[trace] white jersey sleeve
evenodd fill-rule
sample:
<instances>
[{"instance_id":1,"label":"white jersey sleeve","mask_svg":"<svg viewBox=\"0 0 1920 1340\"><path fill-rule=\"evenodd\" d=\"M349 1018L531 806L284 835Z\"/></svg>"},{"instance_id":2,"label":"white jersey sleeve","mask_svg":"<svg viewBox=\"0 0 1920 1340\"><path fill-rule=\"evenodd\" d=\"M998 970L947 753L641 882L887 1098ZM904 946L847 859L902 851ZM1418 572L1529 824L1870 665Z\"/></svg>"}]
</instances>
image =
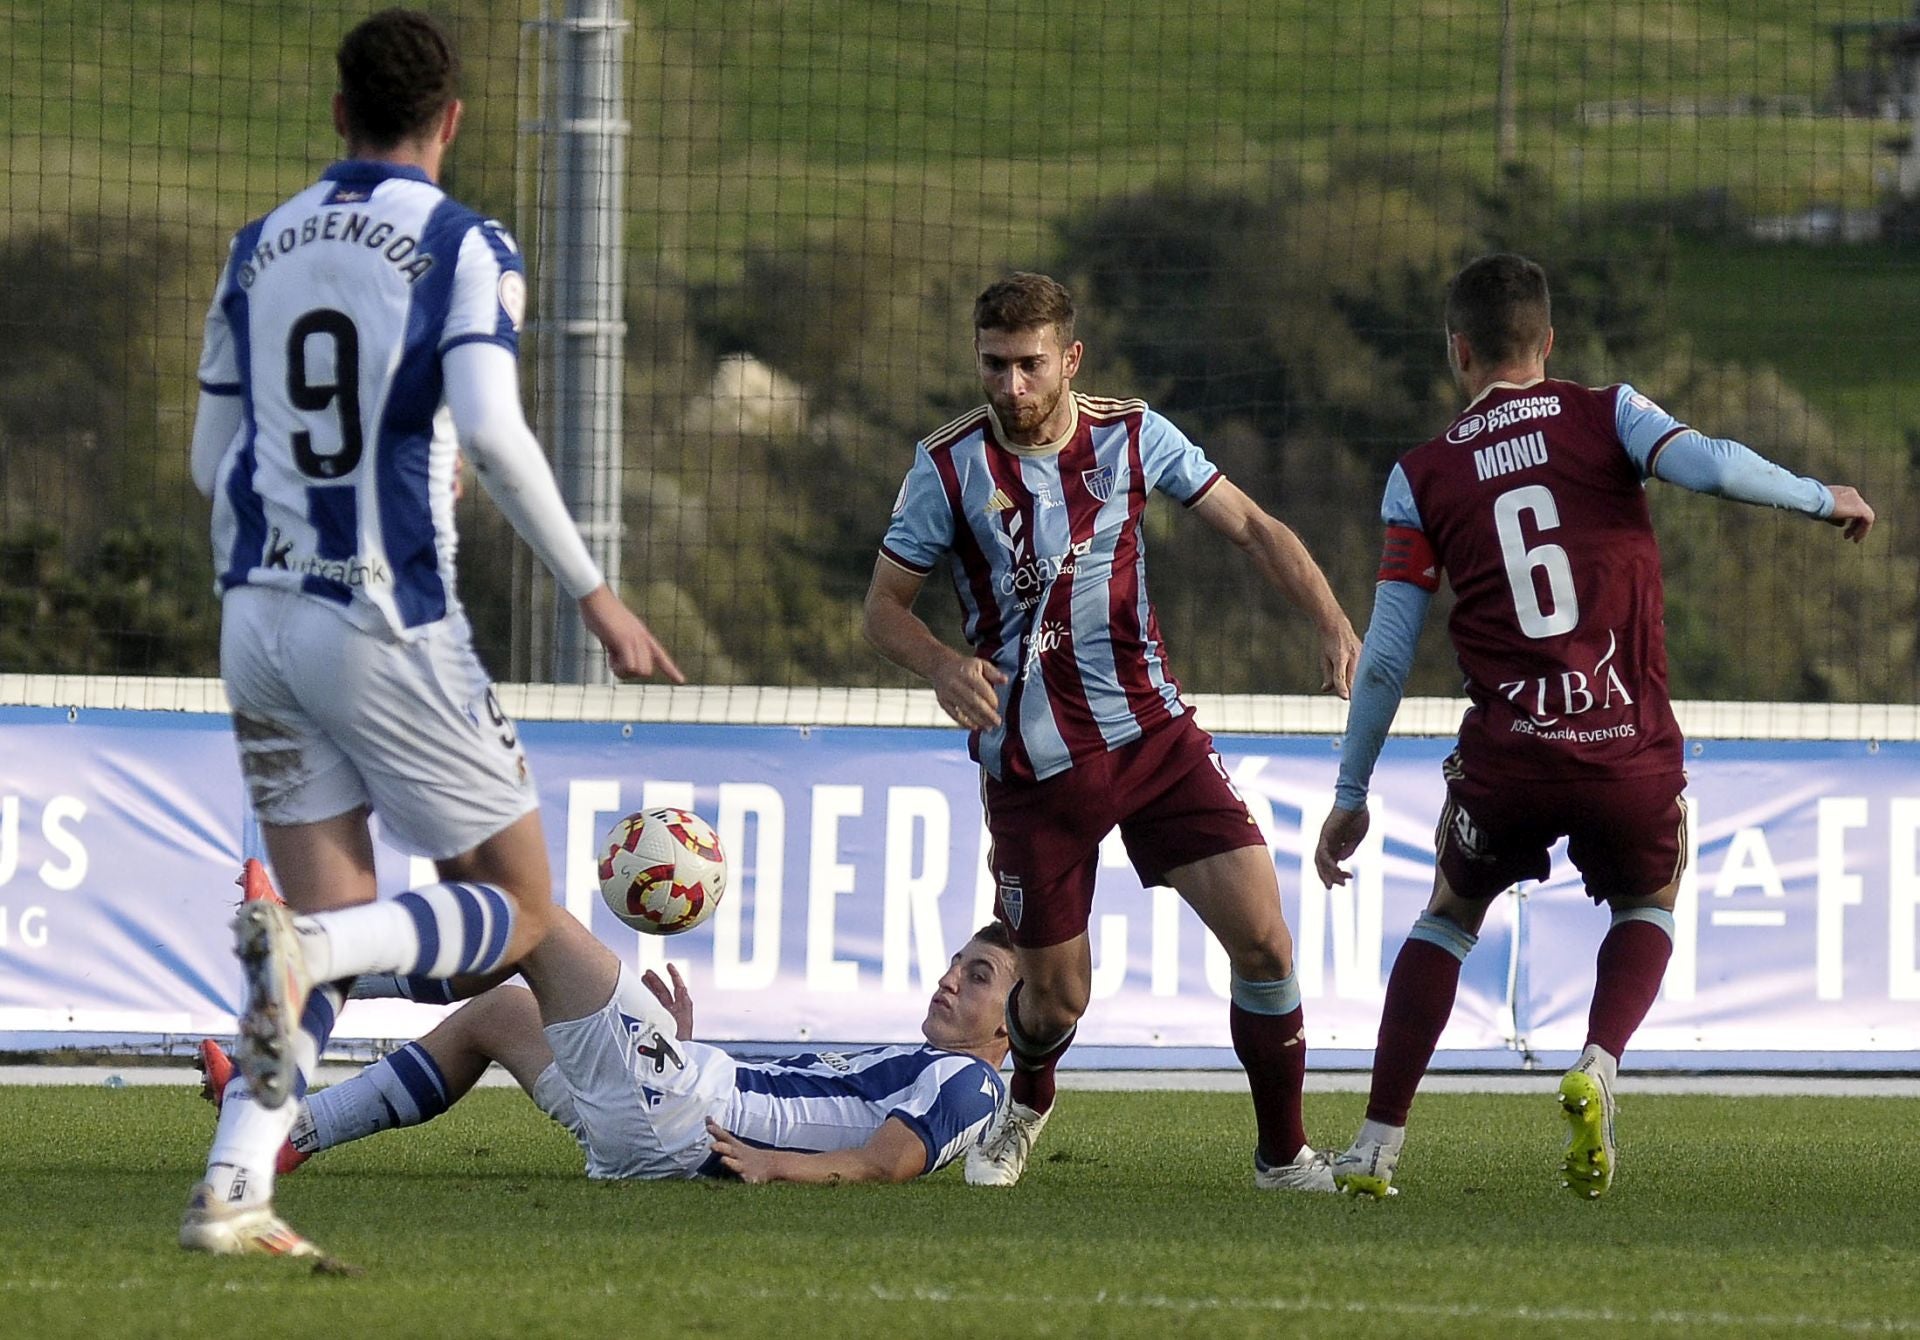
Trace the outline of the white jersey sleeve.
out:
<instances>
[{"instance_id":1,"label":"white jersey sleeve","mask_svg":"<svg viewBox=\"0 0 1920 1340\"><path fill-rule=\"evenodd\" d=\"M209 394L239 396L243 389L232 328L222 302L226 280L232 266L234 246L230 241L228 259L222 268L222 282L217 285L206 316L203 331L203 342L198 374L200 389Z\"/></svg>"},{"instance_id":2,"label":"white jersey sleeve","mask_svg":"<svg viewBox=\"0 0 1920 1340\"><path fill-rule=\"evenodd\" d=\"M449 349L444 360L447 399L459 441L472 458L480 482L516 531L553 575L569 597L578 600L597 588L604 579L564 505L545 455L523 418L514 357L492 340L469 338Z\"/></svg>"},{"instance_id":3,"label":"white jersey sleeve","mask_svg":"<svg viewBox=\"0 0 1920 1340\"><path fill-rule=\"evenodd\" d=\"M886 1116L900 1120L918 1135L928 1151L923 1176L949 1163L982 1135L999 1108L1004 1091L997 1073L979 1058L960 1053L948 1053L921 1073L911 1089L901 1096Z\"/></svg>"},{"instance_id":4,"label":"white jersey sleeve","mask_svg":"<svg viewBox=\"0 0 1920 1340\"><path fill-rule=\"evenodd\" d=\"M517 353L519 331L525 318L526 290L523 259L513 238L499 222L488 218L469 230L460 244L449 307L440 343L442 354L461 344L474 341L489 341Z\"/></svg>"}]
</instances>

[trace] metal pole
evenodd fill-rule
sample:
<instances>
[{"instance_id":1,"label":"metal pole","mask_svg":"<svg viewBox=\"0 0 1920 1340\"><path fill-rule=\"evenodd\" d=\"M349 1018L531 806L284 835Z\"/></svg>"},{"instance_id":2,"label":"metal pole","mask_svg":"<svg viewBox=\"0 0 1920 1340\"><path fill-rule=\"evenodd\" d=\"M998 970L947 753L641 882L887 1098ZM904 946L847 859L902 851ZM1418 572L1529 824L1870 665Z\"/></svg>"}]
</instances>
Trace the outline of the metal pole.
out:
<instances>
[{"instance_id":1,"label":"metal pole","mask_svg":"<svg viewBox=\"0 0 1920 1340\"><path fill-rule=\"evenodd\" d=\"M1500 50L1497 92L1497 154L1500 167L1504 169L1518 161L1518 137L1516 107L1517 95L1516 88L1515 37L1512 0L1502 0Z\"/></svg>"},{"instance_id":2,"label":"metal pole","mask_svg":"<svg viewBox=\"0 0 1920 1340\"><path fill-rule=\"evenodd\" d=\"M551 105L543 112L545 189L540 207L541 340L542 431L563 497L608 582L618 587L621 564L622 373L624 362L623 212L628 122L624 115L624 0L567 0L564 17L551 23L547 54ZM571 600L555 597L552 679L564 683L608 682L604 657L588 635Z\"/></svg>"}]
</instances>

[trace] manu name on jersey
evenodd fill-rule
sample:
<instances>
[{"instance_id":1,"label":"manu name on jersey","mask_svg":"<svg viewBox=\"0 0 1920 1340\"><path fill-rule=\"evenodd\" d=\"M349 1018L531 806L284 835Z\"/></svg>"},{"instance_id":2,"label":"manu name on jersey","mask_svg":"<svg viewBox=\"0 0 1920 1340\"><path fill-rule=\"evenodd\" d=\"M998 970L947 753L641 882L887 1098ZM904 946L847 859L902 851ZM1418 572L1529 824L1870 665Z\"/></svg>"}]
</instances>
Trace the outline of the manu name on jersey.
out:
<instances>
[{"instance_id":1,"label":"manu name on jersey","mask_svg":"<svg viewBox=\"0 0 1920 1340\"><path fill-rule=\"evenodd\" d=\"M295 590L339 606L356 623L406 636L455 612L453 486L458 454L442 400L441 356L459 343L485 339L515 351L525 303L524 266L505 228L452 200L416 168L356 161L336 164L316 183L236 234L209 313L199 377L204 392L242 398L242 425L221 461L215 489L213 533L218 589L250 584Z\"/></svg>"},{"instance_id":2,"label":"manu name on jersey","mask_svg":"<svg viewBox=\"0 0 1920 1340\"><path fill-rule=\"evenodd\" d=\"M1055 447L1029 451L1005 447L990 408L983 405L920 443L881 549L885 557L908 571L925 576L948 553L969 644L1010 678L1001 692L1002 725L972 734L970 752L992 776L1002 780L1039 780L1127 742L1187 711L1165 660L1164 645L1147 590L1144 512L1148 493L1157 488L1186 506L1200 501L1222 476L1200 449L1142 402L1074 395L1075 425Z\"/></svg>"},{"instance_id":3,"label":"manu name on jersey","mask_svg":"<svg viewBox=\"0 0 1920 1340\"><path fill-rule=\"evenodd\" d=\"M721 1124L736 1136L761 1148L813 1152L841 1150L863 1146L888 1118L898 1118L918 1135L927 1150L926 1174L946 1165L982 1135L1005 1097L998 1071L976 1056L926 1045L902 1044L849 1051L800 1054L772 1062L734 1061L733 1090L726 1098Z\"/></svg>"}]
</instances>

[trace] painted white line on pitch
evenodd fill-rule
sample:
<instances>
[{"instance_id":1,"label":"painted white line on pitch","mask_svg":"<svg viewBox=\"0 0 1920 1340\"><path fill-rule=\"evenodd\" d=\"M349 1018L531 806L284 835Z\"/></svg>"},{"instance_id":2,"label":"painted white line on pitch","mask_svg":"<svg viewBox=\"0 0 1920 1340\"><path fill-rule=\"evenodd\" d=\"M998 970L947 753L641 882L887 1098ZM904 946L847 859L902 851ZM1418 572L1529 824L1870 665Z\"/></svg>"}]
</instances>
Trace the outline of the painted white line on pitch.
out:
<instances>
[{"instance_id":1,"label":"painted white line on pitch","mask_svg":"<svg viewBox=\"0 0 1920 1340\"><path fill-rule=\"evenodd\" d=\"M680 1292L775 1303L800 1301L842 1305L868 1301L976 1308L1039 1307L1149 1311L1190 1315L1217 1312L1339 1316L1391 1316L1447 1321L1526 1322L1688 1330L1703 1328L1796 1330L1852 1334L1920 1334L1920 1321L1899 1317L1846 1319L1800 1314L1741 1314L1716 1310L1656 1309L1640 1312L1606 1308L1543 1307L1266 1297L1176 1296L1099 1290L1087 1295L989 1293L927 1286L905 1289L875 1283L860 1291L748 1289L717 1291L681 1288ZM134 1277L110 1283L60 1279L0 1280L0 1294L126 1291L150 1288L179 1289L181 1280L153 1281ZM283 1280L224 1280L216 1286L225 1293L256 1292L285 1286ZM631 1290L607 1281L598 1292L619 1297Z\"/></svg>"},{"instance_id":2,"label":"painted white line on pitch","mask_svg":"<svg viewBox=\"0 0 1920 1340\"><path fill-rule=\"evenodd\" d=\"M1920 1334L1920 1321L1896 1317L1839 1320L1828 1316L1741 1314L1715 1310L1657 1309L1640 1312L1603 1308L1542 1307L1293 1298L1185 1297L1100 1291L1090 1295L1024 1295L975 1293L922 1286L906 1289L876 1284L868 1287L867 1296L879 1301L998 1308L1020 1306L1139 1309L1186 1314L1213 1312L1259 1312L1358 1316L1379 1315L1445 1320L1508 1321L1688 1329L1707 1327L1735 1329L1761 1328L1868 1334ZM857 1295L809 1291L797 1296L829 1302L852 1302ZM764 1292L769 1301L795 1298L793 1293Z\"/></svg>"}]
</instances>

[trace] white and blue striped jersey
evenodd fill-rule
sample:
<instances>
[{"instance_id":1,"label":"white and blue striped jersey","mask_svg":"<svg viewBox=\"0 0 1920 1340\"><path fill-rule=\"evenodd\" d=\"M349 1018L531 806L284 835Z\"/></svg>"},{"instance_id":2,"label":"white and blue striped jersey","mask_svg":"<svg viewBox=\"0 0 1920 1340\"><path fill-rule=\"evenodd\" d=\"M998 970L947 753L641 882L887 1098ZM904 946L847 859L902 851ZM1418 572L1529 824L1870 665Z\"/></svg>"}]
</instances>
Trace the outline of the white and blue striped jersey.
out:
<instances>
[{"instance_id":1,"label":"white and blue striped jersey","mask_svg":"<svg viewBox=\"0 0 1920 1340\"><path fill-rule=\"evenodd\" d=\"M293 590L332 604L360 627L409 638L457 611L453 485L458 454L449 416L444 414L441 359L448 349L469 341L490 341L515 352L525 303L524 266L507 230L453 200L416 167L350 160L335 164L313 185L237 233L209 313L199 375L203 393L241 398L241 424L220 462L214 493L213 541L218 590L246 584Z\"/></svg>"},{"instance_id":2,"label":"white and blue striped jersey","mask_svg":"<svg viewBox=\"0 0 1920 1340\"><path fill-rule=\"evenodd\" d=\"M735 1060L721 1124L741 1139L762 1148L820 1153L864 1146L887 1119L898 1118L918 1135L927 1151L924 1173L931 1173L957 1157L984 1132L1004 1098L1004 1085L995 1069L976 1056L926 1045L901 1044L844 1052L805 1053L765 1062Z\"/></svg>"}]
</instances>

